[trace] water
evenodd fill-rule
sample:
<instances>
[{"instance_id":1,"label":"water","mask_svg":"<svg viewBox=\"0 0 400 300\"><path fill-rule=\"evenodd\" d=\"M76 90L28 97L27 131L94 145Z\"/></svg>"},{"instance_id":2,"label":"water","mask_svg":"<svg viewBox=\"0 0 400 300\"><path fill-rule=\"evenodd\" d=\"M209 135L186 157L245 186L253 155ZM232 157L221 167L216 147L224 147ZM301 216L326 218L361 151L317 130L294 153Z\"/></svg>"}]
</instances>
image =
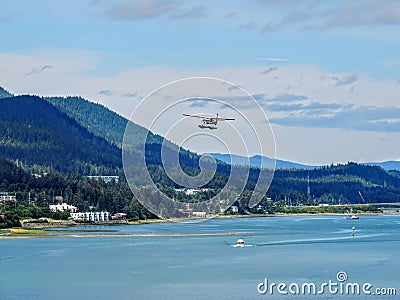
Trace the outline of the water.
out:
<instances>
[{"instance_id":1,"label":"water","mask_svg":"<svg viewBox=\"0 0 400 300\"><path fill-rule=\"evenodd\" d=\"M336 274L340 271L346 272L348 277L346 282L371 283L374 287L397 288L397 296L379 296L378 299L398 299L400 291L400 260L398 255L400 248L400 215L390 216L363 216L358 220L345 220L341 217L290 217L215 219L197 223L164 223L111 227L91 227L90 229L116 229L118 232L88 233L67 231L58 237L6 239L0 240L0 299L283 299L365 299L365 295L346 296L329 294L301 296L270 294L260 295L256 286L266 278L271 282L299 283L312 282L318 286L330 280L337 282ZM232 246L240 236L251 247L237 248ZM219 235L227 232L242 232L240 235ZM187 236L184 234L210 234L216 235ZM352 226L356 227L355 236L351 236Z\"/></svg>"}]
</instances>

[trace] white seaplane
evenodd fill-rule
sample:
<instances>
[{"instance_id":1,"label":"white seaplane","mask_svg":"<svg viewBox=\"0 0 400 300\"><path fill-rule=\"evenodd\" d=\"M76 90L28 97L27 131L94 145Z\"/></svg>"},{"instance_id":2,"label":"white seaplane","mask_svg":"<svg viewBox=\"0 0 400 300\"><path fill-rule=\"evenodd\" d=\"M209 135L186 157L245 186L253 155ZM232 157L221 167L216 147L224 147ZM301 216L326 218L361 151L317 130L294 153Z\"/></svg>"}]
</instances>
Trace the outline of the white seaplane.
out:
<instances>
[{"instance_id":1,"label":"white seaplane","mask_svg":"<svg viewBox=\"0 0 400 300\"><path fill-rule=\"evenodd\" d=\"M206 128L211 129L213 130L218 128L217 125L218 121L232 121L236 119L232 118L221 118L217 113L216 117L212 117L199 115L185 114L183 114L184 116L198 118L202 119L202 123L198 125L201 129L205 129Z\"/></svg>"}]
</instances>

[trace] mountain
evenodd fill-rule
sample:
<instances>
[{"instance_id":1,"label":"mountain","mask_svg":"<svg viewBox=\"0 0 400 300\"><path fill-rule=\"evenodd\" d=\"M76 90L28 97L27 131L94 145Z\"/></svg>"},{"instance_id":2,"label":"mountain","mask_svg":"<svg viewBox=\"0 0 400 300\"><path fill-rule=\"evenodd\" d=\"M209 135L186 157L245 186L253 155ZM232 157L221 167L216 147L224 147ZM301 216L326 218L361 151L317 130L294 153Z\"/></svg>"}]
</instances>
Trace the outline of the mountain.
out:
<instances>
[{"instance_id":1,"label":"mountain","mask_svg":"<svg viewBox=\"0 0 400 300\"><path fill-rule=\"evenodd\" d=\"M27 166L43 166L66 173L86 175L100 175L118 173L121 168L121 141L127 120L103 106L95 104L78 97L58 98L42 98L35 96L14 96L0 99L0 158L10 159ZM364 201L360 198L359 191L368 202L389 202L400 201L400 180L398 172L387 172L380 167L350 163L343 165L320 167L309 166L278 160L274 178L267 196L278 202L287 199L295 199L300 203L358 203ZM150 139L146 146L146 153L136 152L132 154L141 157L145 155L152 178L160 188L173 195L176 184L169 179L162 167L160 153L162 137L149 133ZM228 155L214 155L220 161L217 166L217 173L206 187L216 191L221 189L229 176L230 166L222 161L231 162ZM199 172L199 156L188 151L180 151L180 163L186 174L195 175ZM240 200L243 208L258 178L259 169L251 168L249 176L249 180ZM132 124L137 133L132 136L133 145L137 136L148 132L142 127ZM261 166L261 156L254 156L249 161L254 166ZM243 157L233 156L232 162L239 165L247 162ZM174 156L174 152L177 146L166 140L169 146L168 155ZM308 176L313 201L307 196ZM272 160L264 159L263 164L267 164ZM0 172L0 184L3 179ZM135 176L141 176L140 171ZM8 190L13 190L11 185Z\"/></svg>"},{"instance_id":2,"label":"mountain","mask_svg":"<svg viewBox=\"0 0 400 300\"><path fill-rule=\"evenodd\" d=\"M248 158L243 156L226 154L214 153L206 153L206 155L209 155L228 164L239 165L248 165L248 164L252 167L260 168L261 167L269 167L273 166L273 161L271 158L265 157L258 155L253 156ZM276 159L275 164L276 162L276 169L313 169L317 167L317 166L306 165L287 161L283 160Z\"/></svg>"},{"instance_id":3,"label":"mountain","mask_svg":"<svg viewBox=\"0 0 400 300\"><path fill-rule=\"evenodd\" d=\"M197 163L199 156L185 149L180 148L173 143L159 135L155 134L143 127L130 121L122 116L102 105L91 102L81 97L44 97L43 99L49 102L71 118L77 121L83 127L96 136L104 139L119 148L122 148L124 133L129 122L129 139L124 139L125 146L129 144L132 150L136 148L146 139L146 147L150 149L147 151L153 151L154 147L159 148L163 143L166 148L176 152L178 148L182 158L183 165L192 166ZM148 155L148 161L152 164L159 164L159 159L155 157Z\"/></svg>"},{"instance_id":4,"label":"mountain","mask_svg":"<svg viewBox=\"0 0 400 300\"><path fill-rule=\"evenodd\" d=\"M244 156L226 154L214 153L206 153L204 154L209 155L228 164L239 165L249 165L256 168L263 167L269 167L273 165L273 160L267 157L256 155L248 158ZM322 166L315 166L302 164L283 160L276 159L276 169L296 169L311 170ZM377 166L387 171L392 170L400 171L400 161L387 161L383 162L373 162L359 163L367 166Z\"/></svg>"},{"instance_id":5,"label":"mountain","mask_svg":"<svg viewBox=\"0 0 400 300\"><path fill-rule=\"evenodd\" d=\"M79 97L57 97L17 96L0 99L0 142L0 157L13 160L18 160L29 166L35 165L53 168L58 171L88 175L109 174L118 173L122 166L121 149L125 128L129 121L116 113L101 105L93 103ZM146 158L147 164L161 166L161 146L164 141L170 157L174 157L179 148L174 144L136 124L130 123L130 130L129 143L134 154L139 155L141 150L137 147L147 136L146 145ZM183 167L198 169L199 155L180 148L179 153L180 161Z\"/></svg>"},{"instance_id":6,"label":"mountain","mask_svg":"<svg viewBox=\"0 0 400 300\"><path fill-rule=\"evenodd\" d=\"M46 101L36 96L17 96L13 97L0 99L0 157L8 159L17 160L29 165L40 165L50 167L63 172L74 172L84 174L96 173L100 169L115 170L121 167L121 150L112 145L102 138L95 136L77 122Z\"/></svg>"},{"instance_id":7,"label":"mountain","mask_svg":"<svg viewBox=\"0 0 400 300\"><path fill-rule=\"evenodd\" d=\"M372 162L362 163L365 165L379 166L380 167L387 171L392 170L400 171L400 161L387 161L383 162Z\"/></svg>"},{"instance_id":8,"label":"mountain","mask_svg":"<svg viewBox=\"0 0 400 300\"><path fill-rule=\"evenodd\" d=\"M0 87L0 99L3 98L13 97L13 94L12 94L6 90L4 88Z\"/></svg>"},{"instance_id":9,"label":"mountain","mask_svg":"<svg viewBox=\"0 0 400 300\"><path fill-rule=\"evenodd\" d=\"M97 136L105 139L119 148L121 148L125 129L129 121L125 118L102 105L88 101L80 97L46 97L42 99L47 101L76 121L90 132ZM141 126L131 123L130 129L134 137L134 143L138 144L140 139L148 132L147 143L151 144L153 143L160 144L163 142L163 138L150 132Z\"/></svg>"}]
</instances>

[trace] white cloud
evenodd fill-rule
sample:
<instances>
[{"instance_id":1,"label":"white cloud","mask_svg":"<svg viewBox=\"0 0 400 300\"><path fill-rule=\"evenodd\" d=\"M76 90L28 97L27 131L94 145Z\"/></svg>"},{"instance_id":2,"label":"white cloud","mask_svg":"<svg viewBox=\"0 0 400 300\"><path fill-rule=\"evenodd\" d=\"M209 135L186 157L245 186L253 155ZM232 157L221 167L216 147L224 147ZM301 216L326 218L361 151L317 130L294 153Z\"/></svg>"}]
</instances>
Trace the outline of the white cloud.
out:
<instances>
[{"instance_id":1,"label":"white cloud","mask_svg":"<svg viewBox=\"0 0 400 300\"><path fill-rule=\"evenodd\" d=\"M264 70L259 73L261 75L269 74L270 73L277 70L277 67L270 67Z\"/></svg>"},{"instance_id":2,"label":"white cloud","mask_svg":"<svg viewBox=\"0 0 400 300\"><path fill-rule=\"evenodd\" d=\"M111 90L107 89L103 89L104 90L100 90L98 93L98 94L107 96L111 96L113 93Z\"/></svg>"},{"instance_id":3,"label":"white cloud","mask_svg":"<svg viewBox=\"0 0 400 300\"><path fill-rule=\"evenodd\" d=\"M155 0L126 0L128 1L118 2L113 4L106 9L106 14L113 19L118 20L130 20L132 21L144 19L155 18L172 12L178 8L181 5L181 1Z\"/></svg>"},{"instance_id":4,"label":"white cloud","mask_svg":"<svg viewBox=\"0 0 400 300\"><path fill-rule=\"evenodd\" d=\"M171 15L173 16L170 17L177 19L197 19L202 18L206 16L206 11L205 7L201 6L198 6L187 9L182 10L184 11L179 11Z\"/></svg>"},{"instance_id":5,"label":"white cloud","mask_svg":"<svg viewBox=\"0 0 400 300\"><path fill-rule=\"evenodd\" d=\"M28 76L32 75L37 74L49 69L52 69L52 66L48 65L45 65L41 67L34 67L28 72L24 74Z\"/></svg>"},{"instance_id":6,"label":"white cloud","mask_svg":"<svg viewBox=\"0 0 400 300\"><path fill-rule=\"evenodd\" d=\"M263 61L278 62L284 62L289 60L285 58L273 57L259 57L261 58L257 58L257 60Z\"/></svg>"},{"instance_id":7,"label":"white cloud","mask_svg":"<svg viewBox=\"0 0 400 300\"><path fill-rule=\"evenodd\" d=\"M358 78L358 75L354 74L350 74L348 75L344 75L344 76L340 78L340 77L334 76L331 78L335 81L334 85L337 86L341 86L350 85L356 82Z\"/></svg>"},{"instance_id":8,"label":"white cloud","mask_svg":"<svg viewBox=\"0 0 400 300\"><path fill-rule=\"evenodd\" d=\"M333 1L297 0L276 1L274 0L259 0L253 1L253 5L249 5L241 10L236 12L233 20L239 27L247 30L252 29L265 33L287 30L308 31L312 30L315 31L339 29L341 28L370 27L376 26L397 27L400 25L400 2L395 0L385 0L378 2L374 0L364 0L361 5L359 0ZM251 26L240 26L251 22Z\"/></svg>"},{"instance_id":9,"label":"white cloud","mask_svg":"<svg viewBox=\"0 0 400 300\"><path fill-rule=\"evenodd\" d=\"M350 1L343 1L338 6L331 9L328 14L324 25L323 26L328 28L337 27L381 25L400 25L400 2L395 0L383 0L378 2L373 0L364 0L361 6L359 1L355 0Z\"/></svg>"}]
</instances>

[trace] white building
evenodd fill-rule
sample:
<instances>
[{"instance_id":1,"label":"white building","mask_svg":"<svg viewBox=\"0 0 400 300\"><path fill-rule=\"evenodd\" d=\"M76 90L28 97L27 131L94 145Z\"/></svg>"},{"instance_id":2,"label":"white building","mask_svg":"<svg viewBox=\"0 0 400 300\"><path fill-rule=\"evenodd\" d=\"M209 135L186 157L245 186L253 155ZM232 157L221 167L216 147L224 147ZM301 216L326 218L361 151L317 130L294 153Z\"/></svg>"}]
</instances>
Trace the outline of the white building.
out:
<instances>
[{"instance_id":1,"label":"white building","mask_svg":"<svg viewBox=\"0 0 400 300\"><path fill-rule=\"evenodd\" d=\"M70 213L71 217L75 220L95 221L108 221L110 218L110 213L108 212L76 212L74 213Z\"/></svg>"},{"instance_id":2,"label":"white building","mask_svg":"<svg viewBox=\"0 0 400 300\"><path fill-rule=\"evenodd\" d=\"M69 205L66 203L60 203L62 204L50 205L49 206L50 210L54 212L60 212L69 211L73 213L74 213L78 211L77 207L70 205Z\"/></svg>"},{"instance_id":3,"label":"white building","mask_svg":"<svg viewBox=\"0 0 400 300\"><path fill-rule=\"evenodd\" d=\"M16 204L16 195L10 195L10 194L6 192L4 193L0 193L0 208L4 206L6 203L7 202L13 202L15 206Z\"/></svg>"},{"instance_id":4,"label":"white building","mask_svg":"<svg viewBox=\"0 0 400 300\"><path fill-rule=\"evenodd\" d=\"M206 192L210 190L209 188L178 188L180 189L175 189L176 192L181 192L185 194L186 195L193 195L199 193Z\"/></svg>"},{"instance_id":5,"label":"white building","mask_svg":"<svg viewBox=\"0 0 400 300\"><path fill-rule=\"evenodd\" d=\"M3 203L7 201L16 202L16 197L14 193L14 195L10 195L10 194L6 192L4 193L0 193L0 203Z\"/></svg>"},{"instance_id":6,"label":"white building","mask_svg":"<svg viewBox=\"0 0 400 300\"><path fill-rule=\"evenodd\" d=\"M119 176L105 175L107 176L87 176L87 178L97 180L102 180L107 183L113 181L111 180L115 180L115 182L118 182L119 180Z\"/></svg>"},{"instance_id":7,"label":"white building","mask_svg":"<svg viewBox=\"0 0 400 300\"><path fill-rule=\"evenodd\" d=\"M194 217L205 218L207 217L207 213L203 211L193 211L192 214Z\"/></svg>"},{"instance_id":8,"label":"white building","mask_svg":"<svg viewBox=\"0 0 400 300\"><path fill-rule=\"evenodd\" d=\"M231 209L233 213L238 213L239 211L239 210L238 206L233 205L232 207L231 205Z\"/></svg>"}]
</instances>

